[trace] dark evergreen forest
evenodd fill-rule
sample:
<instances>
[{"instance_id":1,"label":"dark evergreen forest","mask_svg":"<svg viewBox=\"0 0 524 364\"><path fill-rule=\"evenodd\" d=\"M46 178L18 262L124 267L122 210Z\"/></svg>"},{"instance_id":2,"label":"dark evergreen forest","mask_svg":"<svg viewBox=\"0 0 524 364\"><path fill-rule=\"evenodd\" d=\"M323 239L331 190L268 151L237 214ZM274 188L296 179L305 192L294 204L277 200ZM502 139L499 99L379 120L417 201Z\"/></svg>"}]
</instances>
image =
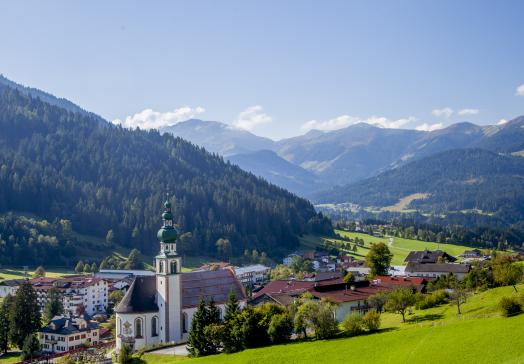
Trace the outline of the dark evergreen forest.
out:
<instances>
[{"instance_id":1,"label":"dark evergreen forest","mask_svg":"<svg viewBox=\"0 0 524 364\"><path fill-rule=\"evenodd\" d=\"M222 237L231 240L234 255L241 255L245 249L256 249L271 256L279 256L297 247L299 235L308 233L333 234L330 220L316 212L309 202L267 182L182 139L160 134L156 131L130 130L99 121L87 114L77 113L49 104L12 88L0 86L0 213L15 211L34 214L52 221L63 218L71 221L74 231L105 238L110 229L115 242L128 248L137 248L145 253L157 252L156 232L161 223L161 206L167 192L172 195L175 221L183 235L179 248L183 254L217 256L216 241ZM25 238L15 243L4 237L0 260L15 254L15 250L34 249Z\"/></svg>"}]
</instances>

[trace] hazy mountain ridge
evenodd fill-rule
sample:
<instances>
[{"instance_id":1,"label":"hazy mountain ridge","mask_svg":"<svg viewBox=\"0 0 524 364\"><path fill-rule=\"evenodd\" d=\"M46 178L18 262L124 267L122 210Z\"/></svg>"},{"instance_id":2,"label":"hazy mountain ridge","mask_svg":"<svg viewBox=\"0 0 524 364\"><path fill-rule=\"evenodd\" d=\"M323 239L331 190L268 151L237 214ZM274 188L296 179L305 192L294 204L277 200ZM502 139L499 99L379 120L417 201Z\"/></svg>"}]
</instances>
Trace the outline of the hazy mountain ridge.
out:
<instances>
[{"instance_id":1,"label":"hazy mountain ridge","mask_svg":"<svg viewBox=\"0 0 524 364\"><path fill-rule=\"evenodd\" d=\"M265 178L269 181L301 195L309 196L313 192L317 192L324 187L342 186L368 178L419 159L449 150L460 148L477 148L508 153L524 151L524 118L518 118L503 125L480 126L467 122L460 122L432 132L403 129L388 129L361 123L337 130L328 132L313 130L303 135L277 141L259 137L246 131L240 134L239 130L219 122L205 122L198 120L190 120L165 129L209 150L226 156L234 163L241 161L241 167ZM275 174L269 161L264 166L261 162L261 155L249 152L271 149L280 157L298 167L287 172L287 178L282 178L282 173ZM292 183L307 175L306 171L315 176L316 183L305 189L303 184ZM243 154L242 158L233 158L235 154ZM272 156L273 163L282 164ZM219 134L209 130L220 130Z\"/></svg>"}]
</instances>

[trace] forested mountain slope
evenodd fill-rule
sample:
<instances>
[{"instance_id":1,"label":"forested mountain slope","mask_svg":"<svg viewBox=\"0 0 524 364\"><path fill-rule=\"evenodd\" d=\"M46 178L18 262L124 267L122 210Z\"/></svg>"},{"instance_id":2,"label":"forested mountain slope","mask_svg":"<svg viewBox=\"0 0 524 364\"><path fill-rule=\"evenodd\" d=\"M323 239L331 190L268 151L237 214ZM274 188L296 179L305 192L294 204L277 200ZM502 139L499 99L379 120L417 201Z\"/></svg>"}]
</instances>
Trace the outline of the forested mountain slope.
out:
<instances>
[{"instance_id":1,"label":"forested mountain slope","mask_svg":"<svg viewBox=\"0 0 524 364\"><path fill-rule=\"evenodd\" d=\"M179 248L183 254L216 255L215 242L220 238L230 238L234 254L240 254L246 249L254 249L276 256L296 247L299 234L314 232L330 233L331 229L329 222L317 214L309 202L264 181L181 139L151 131L129 130L107 124L95 123L90 115L74 113L34 98L6 86L0 94L0 212L11 211L29 212L50 219L61 218L71 220L74 229L79 232L104 237L111 228L117 242L128 247L136 247L145 252L157 252L156 231L160 225L161 203L167 191L173 195L175 220L184 234ZM7 246L7 255L12 247Z\"/></svg>"},{"instance_id":2,"label":"forested mountain slope","mask_svg":"<svg viewBox=\"0 0 524 364\"><path fill-rule=\"evenodd\" d=\"M425 194L426 198L414 198L406 208L434 214L443 214L463 211L491 217L506 225L521 224L524 219L524 158L498 154L480 149L458 149L445 152L418 160L368 179L316 195L316 202L333 203L351 202L361 206L379 208L397 204L399 200L417 194Z\"/></svg>"}]
</instances>

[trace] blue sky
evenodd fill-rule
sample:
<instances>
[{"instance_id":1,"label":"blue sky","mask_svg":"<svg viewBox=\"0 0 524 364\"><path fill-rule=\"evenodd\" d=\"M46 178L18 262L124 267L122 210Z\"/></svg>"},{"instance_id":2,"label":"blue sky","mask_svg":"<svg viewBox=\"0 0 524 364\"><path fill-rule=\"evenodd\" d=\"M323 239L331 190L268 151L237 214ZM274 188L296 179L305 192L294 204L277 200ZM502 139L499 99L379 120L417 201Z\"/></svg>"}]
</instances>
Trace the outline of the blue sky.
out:
<instances>
[{"instance_id":1,"label":"blue sky","mask_svg":"<svg viewBox=\"0 0 524 364\"><path fill-rule=\"evenodd\" d=\"M256 134L276 138L287 137L303 133L311 128L333 129L364 121L387 127L434 129L465 119L480 124L494 123L524 114L524 83L524 1L284 1L136 1L0 1L0 73L17 82L46 90L58 96L65 97L110 120L119 119L127 125L157 126L194 116L207 120L219 120L251 130Z\"/></svg>"}]
</instances>

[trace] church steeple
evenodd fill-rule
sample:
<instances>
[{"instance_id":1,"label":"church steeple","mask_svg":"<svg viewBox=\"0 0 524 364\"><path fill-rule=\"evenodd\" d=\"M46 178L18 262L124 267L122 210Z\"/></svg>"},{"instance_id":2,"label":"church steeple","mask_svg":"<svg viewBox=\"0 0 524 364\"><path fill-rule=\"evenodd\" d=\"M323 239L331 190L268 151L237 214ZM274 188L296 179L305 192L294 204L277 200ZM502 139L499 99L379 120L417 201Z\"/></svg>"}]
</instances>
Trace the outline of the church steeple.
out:
<instances>
[{"instance_id":1,"label":"church steeple","mask_svg":"<svg viewBox=\"0 0 524 364\"><path fill-rule=\"evenodd\" d=\"M169 199L168 195L164 205L164 211L162 215L162 219L163 223L161 227L158 231L157 236L160 242L160 251L156 258L156 262L157 274L175 274L181 272L181 263L180 256L178 256L176 249L176 243L178 235L177 229L174 227L173 220L173 216L171 210L171 203Z\"/></svg>"}]
</instances>

